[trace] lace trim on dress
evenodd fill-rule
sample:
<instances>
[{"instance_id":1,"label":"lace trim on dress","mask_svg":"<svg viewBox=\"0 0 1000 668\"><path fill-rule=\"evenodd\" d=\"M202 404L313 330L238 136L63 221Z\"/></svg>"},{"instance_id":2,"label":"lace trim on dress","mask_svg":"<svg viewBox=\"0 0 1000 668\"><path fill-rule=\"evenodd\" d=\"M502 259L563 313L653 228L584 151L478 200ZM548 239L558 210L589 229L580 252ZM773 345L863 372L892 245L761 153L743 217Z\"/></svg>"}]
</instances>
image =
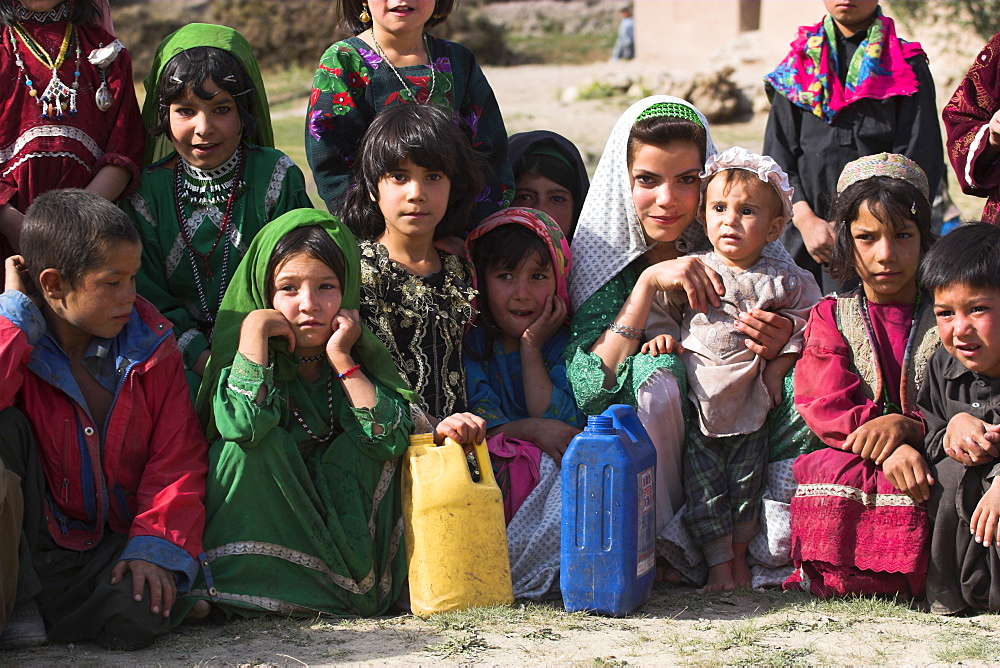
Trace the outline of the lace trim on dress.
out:
<instances>
[{"instance_id":1,"label":"lace trim on dress","mask_svg":"<svg viewBox=\"0 0 1000 668\"><path fill-rule=\"evenodd\" d=\"M918 503L905 494L888 494L866 493L859 489L850 486L831 484L799 484L795 496L801 498L810 497L829 496L849 500L870 507L888 506L911 507L921 507Z\"/></svg>"}]
</instances>

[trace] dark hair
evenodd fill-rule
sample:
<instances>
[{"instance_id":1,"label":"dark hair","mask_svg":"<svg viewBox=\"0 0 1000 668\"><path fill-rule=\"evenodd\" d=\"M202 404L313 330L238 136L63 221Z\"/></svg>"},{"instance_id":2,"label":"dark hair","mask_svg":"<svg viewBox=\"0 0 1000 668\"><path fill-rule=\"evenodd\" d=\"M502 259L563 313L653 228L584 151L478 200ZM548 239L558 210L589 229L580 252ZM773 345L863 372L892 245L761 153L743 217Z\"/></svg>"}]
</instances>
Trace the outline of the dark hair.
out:
<instances>
[{"instance_id":1,"label":"dark hair","mask_svg":"<svg viewBox=\"0 0 1000 668\"><path fill-rule=\"evenodd\" d=\"M140 243L138 232L124 212L106 199L80 189L51 190L37 197L27 211L22 225L20 241L25 263L34 281L46 269L55 269L74 287L78 286L87 272L97 267L107 259L107 246L116 242Z\"/></svg>"},{"instance_id":2,"label":"dark hair","mask_svg":"<svg viewBox=\"0 0 1000 668\"><path fill-rule=\"evenodd\" d=\"M757 174L746 169L726 169L716 173L707 178L703 186L703 190L707 190L708 185L717 177L725 179L724 195L728 195L734 185L741 185L745 189L754 184L765 186L771 195L771 203L773 216L784 216L784 206L781 197L771 184L760 179ZM703 200L703 206L707 205Z\"/></svg>"},{"instance_id":3,"label":"dark hair","mask_svg":"<svg viewBox=\"0 0 1000 668\"><path fill-rule=\"evenodd\" d=\"M964 285L972 288L1000 290L1000 227L976 221L961 225L944 236L927 252L921 264L920 273L921 283L930 291L954 285Z\"/></svg>"},{"instance_id":4,"label":"dark hair","mask_svg":"<svg viewBox=\"0 0 1000 668\"><path fill-rule=\"evenodd\" d=\"M645 118L634 124L629 135L627 147L627 164L631 166L640 145L665 146L674 142L685 142L694 146L698 149L701 162L705 162L707 150L707 132L702 126L690 120L671 116Z\"/></svg>"},{"instance_id":5,"label":"dark hair","mask_svg":"<svg viewBox=\"0 0 1000 668\"><path fill-rule=\"evenodd\" d=\"M229 93L233 98L243 126L243 138L250 138L256 134L257 120L254 113L256 91L252 80L245 69L233 55L221 49L207 46L200 46L184 50L172 57L163 69L159 78L158 95L158 124L150 131L154 136L169 135L170 122L169 105L190 90L201 100L210 100L213 96L201 86L208 77L221 89Z\"/></svg>"},{"instance_id":6,"label":"dark hair","mask_svg":"<svg viewBox=\"0 0 1000 668\"><path fill-rule=\"evenodd\" d=\"M362 137L359 150L352 168L352 182L341 205L340 218L360 239L375 240L385 232L385 220L377 200L379 183L385 175L409 160L425 169L440 171L450 179L449 207L435 230L434 238L465 235L473 205L484 188L487 165L484 158L472 148L469 139L447 112L437 106L404 103L392 106L377 115Z\"/></svg>"},{"instance_id":7,"label":"dark hair","mask_svg":"<svg viewBox=\"0 0 1000 668\"><path fill-rule=\"evenodd\" d=\"M865 204L872 215L885 225L896 231L903 226L903 221L911 221L916 224L921 238L921 255L927 252L936 239L931 227L931 215L930 206L926 198L916 186L904 180L883 176L875 176L852 184L836 197L831 208L830 218L836 225L835 238L829 269L831 276L840 281L851 282L858 279L855 263L855 247L850 225L857 220L861 205Z\"/></svg>"},{"instance_id":8,"label":"dark hair","mask_svg":"<svg viewBox=\"0 0 1000 668\"><path fill-rule=\"evenodd\" d=\"M478 281L479 296L477 304L479 310L476 326L484 326L484 345L482 351L475 351L466 342L465 351L472 358L482 361L492 356L493 342L500 333L491 314L490 307L486 294L485 283L489 274L498 269L512 271L534 254L541 256L543 266L552 266L552 257L546 244L534 231L520 224L505 224L494 229L475 240L471 247L471 259L474 266ZM469 342L469 336L464 341Z\"/></svg>"},{"instance_id":9,"label":"dark hair","mask_svg":"<svg viewBox=\"0 0 1000 668\"><path fill-rule=\"evenodd\" d=\"M87 24L95 25L100 23L102 16L100 8L91 0L63 0L69 3L69 22L75 26ZM15 7L19 3L15 0L0 0L0 20L6 25L12 25L18 20Z\"/></svg>"},{"instance_id":10,"label":"dark hair","mask_svg":"<svg viewBox=\"0 0 1000 668\"><path fill-rule=\"evenodd\" d=\"M276 272L281 265L296 254L304 254L321 262L331 268L341 284L341 290L345 289L344 283L346 267L343 253L329 234L319 226L312 225L292 229L277 241L266 268L266 299L269 307L272 306L272 299L274 291L274 279Z\"/></svg>"},{"instance_id":11,"label":"dark hair","mask_svg":"<svg viewBox=\"0 0 1000 668\"><path fill-rule=\"evenodd\" d=\"M571 234L576 225L586 194L585 192L580 192L580 179L575 170L568 161L542 153L527 153L522 158L513 168L515 183L517 179L526 174L547 178L568 191L573 199L573 217L570 223Z\"/></svg>"},{"instance_id":12,"label":"dark hair","mask_svg":"<svg viewBox=\"0 0 1000 668\"><path fill-rule=\"evenodd\" d=\"M342 15L341 24L344 30L350 31L352 35L360 33L372 27L371 22L363 23L359 17L363 8L367 8L367 0L340 0L340 7ZM425 28L433 27L445 21L457 4L457 0L435 0L435 8L432 15L424 25Z\"/></svg>"}]
</instances>

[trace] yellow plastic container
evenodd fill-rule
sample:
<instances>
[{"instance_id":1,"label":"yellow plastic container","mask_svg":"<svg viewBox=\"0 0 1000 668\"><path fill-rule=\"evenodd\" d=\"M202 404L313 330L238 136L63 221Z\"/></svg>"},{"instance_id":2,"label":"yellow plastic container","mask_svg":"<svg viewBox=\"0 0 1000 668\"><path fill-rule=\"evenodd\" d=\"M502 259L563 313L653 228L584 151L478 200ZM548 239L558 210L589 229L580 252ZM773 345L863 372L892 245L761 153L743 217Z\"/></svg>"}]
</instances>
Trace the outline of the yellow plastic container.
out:
<instances>
[{"instance_id":1,"label":"yellow plastic container","mask_svg":"<svg viewBox=\"0 0 1000 668\"><path fill-rule=\"evenodd\" d=\"M502 496L494 478L486 445L482 442L473 449L481 474L481 481L473 482L463 447L448 438L442 446L436 447L431 434L419 434L410 436L410 446L405 453L402 484L402 499L409 581L410 604L413 613L425 618L434 613L499 604L510 604L514 601L507 545Z\"/></svg>"}]
</instances>

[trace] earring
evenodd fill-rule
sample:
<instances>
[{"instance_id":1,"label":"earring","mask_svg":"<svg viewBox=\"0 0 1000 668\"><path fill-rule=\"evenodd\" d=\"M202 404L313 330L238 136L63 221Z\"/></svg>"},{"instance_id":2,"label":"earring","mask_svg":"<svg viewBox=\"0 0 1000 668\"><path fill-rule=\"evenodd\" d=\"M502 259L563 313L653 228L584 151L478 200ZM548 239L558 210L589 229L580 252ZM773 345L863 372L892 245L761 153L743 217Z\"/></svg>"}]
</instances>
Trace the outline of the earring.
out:
<instances>
[{"instance_id":1,"label":"earring","mask_svg":"<svg viewBox=\"0 0 1000 668\"><path fill-rule=\"evenodd\" d=\"M369 13L367 5L363 5L363 8L361 12L358 17L362 23L368 23L371 21L371 17Z\"/></svg>"},{"instance_id":2,"label":"earring","mask_svg":"<svg viewBox=\"0 0 1000 668\"><path fill-rule=\"evenodd\" d=\"M443 14L436 11L431 16L435 19L440 19L443 15ZM435 0L435 10L437 10L437 1Z\"/></svg>"}]
</instances>

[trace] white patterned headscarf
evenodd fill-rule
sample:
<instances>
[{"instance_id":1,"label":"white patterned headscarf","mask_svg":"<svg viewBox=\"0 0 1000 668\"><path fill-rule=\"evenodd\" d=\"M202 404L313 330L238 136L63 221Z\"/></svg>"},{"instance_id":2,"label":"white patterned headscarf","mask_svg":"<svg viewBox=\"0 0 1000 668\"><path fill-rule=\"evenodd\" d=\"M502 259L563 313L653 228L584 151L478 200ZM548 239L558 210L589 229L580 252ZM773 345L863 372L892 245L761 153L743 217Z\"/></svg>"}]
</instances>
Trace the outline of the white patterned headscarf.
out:
<instances>
[{"instance_id":1,"label":"white patterned headscarf","mask_svg":"<svg viewBox=\"0 0 1000 668\"><path fill-rule=\"evenodd\" d=\"M634 205L627 161L627 144L633 125L643 112L657 104L680 105L678 116L683 117L693 111L707 132L707 156L716 154L706 118L691 103L675 97L659 95L648 97L634 104L625 111L614 126L596 170L575 231L572 243L574 266L570 276L569 292L574 311L589 297L633 261L652 247L647 245ZM681 253L689 252L706 243L702 226L693 222L674 244Z\"/></svg>"}]
</instances>

